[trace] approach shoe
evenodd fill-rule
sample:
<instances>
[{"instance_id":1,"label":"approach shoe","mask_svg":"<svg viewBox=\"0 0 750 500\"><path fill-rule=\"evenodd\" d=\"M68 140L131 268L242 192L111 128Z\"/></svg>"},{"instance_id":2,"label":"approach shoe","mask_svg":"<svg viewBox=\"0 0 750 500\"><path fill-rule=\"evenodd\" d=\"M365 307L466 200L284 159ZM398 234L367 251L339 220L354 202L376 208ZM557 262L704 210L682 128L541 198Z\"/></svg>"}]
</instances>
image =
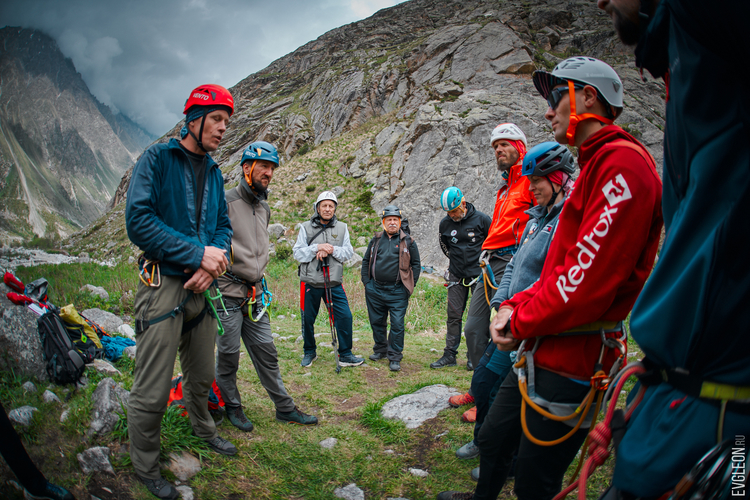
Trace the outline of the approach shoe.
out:
<instances>
[{"instance_id":1,"label":"approach shoe","mask_svg":"<svg viewBox=\"0 0 750 500\"><path fill-rule=\"evenodd\" d=\"M303 357L301 362L301 366L303 367L307 367L311 366L314 361L318 359L315 353L309 354L305 353Z\"/></svg>"},{"instance_id":2,"label":"approach shoe","mask_svg":"<svg viewBox=\"0 0 750 500\"><path fill-rule=\"evenodd\" d=\"M459 448L456 452L456 456L460 459L472 459L480 455L480 450L473 440Z\"/></svg>"},{"instance_id":3,"label":"approach shoe","mask_svg":"<svg viewBox=\"0 0 750 500\"><path fill-rule=\"evenodd\" d=\"M143 483L150 493L158 498L168 500L176 500L180 496L176 489L167 481L162 476L157 479L149 479L137 475L138 479Z\"/></svg>"},{"instance_id":4,"label":"approach shoe","mask_svg":"<svg viewBox=\"0 0 750 500\"><path fill-rule=\"evenodd\" d=\"M43 491L36 495L31 494L28 490L24 489L24 498L27 500L75 500L75 498L69 491L64 488L47 481Z\"/></svg>"},{"instance_id":5,"label":"approach shoe","mask_svg":"<svg viewBox=\"0 0 750 500\"><path fill-rule=\"evenodd\" d=\"M390 371L395 371L393 372L400 371L401 367L400 366L400 362L398 361L390 361L389 366Z\"/></svg>"},{"instance_id":6,"label":"approach shoe","mask_svg":"<svg viewBox=\"0 0 750 500\"><path fill-rule=\"evenodd\" d=\"M473 492L444 491L437 495L437 500L473 500L474 496Z\"/></svg>"},{"instance_id":7,"label":"approach shoe","mask_svg":"<svg viewBox=\"0 0 750 500\"><path fill-rule=\"evenodd\" d=\"M241 406L236 407L232 407L226 406L226 412L230 422L233 425L239 429L246 432L251 432L254 427L253 425L245 415Z\"/></svg>"},{"instance_id":8,"label":"approach shoe","mask_svg":"<svg viewBox=\"0 0 750 500\"><path fill-rule=\"evenodd\" d=\"M469 360L467 360L466 366L466 370L469 371L474 371L474 367L472 362Z\"/></svg>"},{"instance_id":9,"label":"approach shoe","mask_svg":"<svg viewBox=\"0 0 750 500\"><path fill-rule=\"evenodd\" d=\"M217 453L225 455L235 455L238 451L236 447L232 443L225 439L219 436L214 438L206 441L206 442L211 449Z\"/></svg>"},{"instance_id":10,"label":"approach shoe","mask_svg":"<svg viewBox=\"0 0 750 500\"><path fill-rule=\"evenodd\" d=\"M479 481L480 473L480 467L475 467L477 468L472 469L470 473L470 475L471 479L478 482Z\"/></svg>"},{"instance_id":11,"label":"approach shoe","mask_svg":"<svg viewBox=\"0 0 750 500\"><path fill-rule=\"evenodd\" d=\"M471 394L467 392L467 393L450 397L448 401L449 405L456 408L465 405L474 403L474 398Z\"/></svg>"},{"instance_id":12,"label":"approach shoe","mask_svg":"<svg viewBox=\"0 0 750 500\"><path fill-rule=\"evenodd\" d=\"M387 355L384 353L374 353L369 356L369 359L373 361L378 361L387 358Z\"/></svg>"},{"instance_id":13,"label":"approach shoe","mask_svg":"<svg viewBox=\"0 0 750 500\"><path fill-rule=\"evenodd\" d=\"M471 423L475 423L476 421L476 416L477 410L476 406L474 406L462 414L462 420L465 422Z\"/></svg>"},{"instance_id":14,"label":"approach shoe","mask_svg":"<svg viewBox=\"0 0 750 500\"><path fill-rule=\"evenodd\" d=\"M294 410L290 412L284 412L276 411L276 420L280 422L308 426L319 424L316 416L308 415L295 406Z\"/></svg>"},{"instance_id":15,"label":"approach shoe","mask_svg":"<svg viewBox=\"0 0 750 500\"><path fill-rule=\"evenodd\" d=\"M455 366L457 365L455 356L443 355L440 359L430 364L430 368L437 369L447 367Z\"/></svg>"},{"instance_id":16,"label":"approach shoe","mask_svg":"<svg viewBox=\"0 0 750 500\"><path fill-rule=\"evenodd\" d=\"M345 356L340 356L339 361L340 366L347 367L359 366L364 363L364 359L356 356L351 353Z\"/></svg>"}]
</instances>

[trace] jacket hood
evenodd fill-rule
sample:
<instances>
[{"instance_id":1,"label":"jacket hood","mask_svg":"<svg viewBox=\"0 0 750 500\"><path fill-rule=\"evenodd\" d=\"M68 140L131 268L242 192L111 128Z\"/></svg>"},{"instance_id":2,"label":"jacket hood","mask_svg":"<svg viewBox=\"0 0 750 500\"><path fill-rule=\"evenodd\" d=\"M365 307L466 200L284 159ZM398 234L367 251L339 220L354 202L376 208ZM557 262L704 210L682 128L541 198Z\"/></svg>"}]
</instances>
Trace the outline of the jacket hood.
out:
<instances>
[{"instance_id":1,"label":"jacket hood","mask_svg":"<svg viewBox=\"0 0 750 500\"><path fill-rule=\"evenodd\" d=\"M623 139L636 144L640 144L635 138L617 125L610 125L601 129L589 138L580 146L578 160L579 165L582 171L594 155L606 144L619 139Z\"/></svg>"},{"instance_id":2,"label":"jacket hood","mask_svg":"<svg viewBox=\"0 0 750 500\"><path fill-rule=\"evenodd\" d=\"M316 213L310 220L311 224L312 222L313 227L323 227L324 224L322 222L319 214ZM332 218L327 225L327 227L335 227L335 226L337 222L337 218L335 214L334 214Z\"/></svg>"},{"instance_id":3,"label":"jacket hood","mask_svg":"<svg viewBox=\"0 0 750 500\"><path fill-rule=\"evenodd\" d=\"M260 193L257 193L251 188L243 177L240 182L240 186L242 187L242 192L248 199L252 204L257 204L263 201L267 200L267 190Z\"/></svg>"},{"instance_id":4,"label":"jacket hood","mask_svg":"<svg viewBox=\"0 0 750 500\"><path fill-rule=\"evenodd\" d=\"M464 217L464 219L466 219L473 215L476 211L474 205L468 202L466 202L467 211Z\"/></svg>"}]
</instances>

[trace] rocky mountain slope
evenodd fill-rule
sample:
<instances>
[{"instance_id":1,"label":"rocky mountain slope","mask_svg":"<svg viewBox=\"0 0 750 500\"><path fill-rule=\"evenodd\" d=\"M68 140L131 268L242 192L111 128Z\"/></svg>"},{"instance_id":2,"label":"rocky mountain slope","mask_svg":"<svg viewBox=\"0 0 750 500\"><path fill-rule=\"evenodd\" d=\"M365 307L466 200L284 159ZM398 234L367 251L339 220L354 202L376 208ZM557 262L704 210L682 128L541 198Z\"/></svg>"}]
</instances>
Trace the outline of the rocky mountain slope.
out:
<instances>
[{"instance_id":1,"label":"rocky mountain slope","mask_svg":"<svg viewBox=\"0 0 750 500\"><path fill-rule=\"evenodd\" d=\"M35 236L64 236L87 225L101 215L125 171L140 153L154 138L121 114L115 114L92 95L69 59L65 59L54 40L39 31L7 27L0 30L0 192L0 242Z\"/></svg>"},{"instance_id":2,"label":"rocky mountain slope","mask_svg":"<svg viewBox=\"0 0 750 500\"><path fill-rule=\"evenodd\" d=\"M500 178L489 143L489 133L497 123L511 121L522 127L531 145L553 138L543 115L547 104L532 87L531 74L537 68L550 68L567 56L583 54L607 60L620 74L625 86L625 109L618 123L643 141L661 165L664 86L659 82L643 82L633 68L631 52L617 41L608 16L597 10L595 2L576 0L440 1L414 0L380 11L370 18L330 31L232 87L237 109L222 146L216 153L229 187L239 180L241 151L256 138L275 143L288 161L277 172L271 201L276 219L298 221L309 215L309 204L320 190L338 185L349 186L340 203L340 215L355 218L353 237L368 236L377 225L374 212L390 202L399 205L409 219L425 265L448 267L437 245L437 227L444 214L439 207L439 192L456 184L479 209L491 215ZM97 223L105 233L97 240L110 243L123 235L120 208L130 178L127 172L111 204L116 210ZM83 232L74 241L74 248L86 246ZM364 199L369 203L365 213L354 213ZM181 124L164 137L175 137Z\"/></svg>"}]
</instances>

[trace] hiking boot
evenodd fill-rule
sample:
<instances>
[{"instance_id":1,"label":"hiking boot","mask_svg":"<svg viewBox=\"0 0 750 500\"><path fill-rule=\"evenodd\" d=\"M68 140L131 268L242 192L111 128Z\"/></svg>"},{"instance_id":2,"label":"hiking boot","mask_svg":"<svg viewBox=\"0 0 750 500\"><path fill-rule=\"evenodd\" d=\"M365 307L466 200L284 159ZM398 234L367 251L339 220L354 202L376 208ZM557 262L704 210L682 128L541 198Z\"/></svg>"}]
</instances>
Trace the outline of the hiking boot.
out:
<instances>
[{"instance_id":1,"label":"hiking boot","mask_svg":"<svg viewBox=\"0 0 750 500\"><path fill-rule=\"evenodd\" d=\"M218 436L210 440L206 440L206 442L211 449L217 453L225 455L235 455L238 451L236 447L232 443L225 439L219 436Z\"/></svg>"},{"instance_id":2,"label":"hiking boot","mask_svg":"<svg viewBox=\"0 0 750 500\"><path fill-rule=\"evenodd\" d=\"M480 473L480 467L475 467L477 468L472 469L470 473L470 475L471 479L478 482L479 481Z\"/></svg>"},{"instance_id":3,"label":"hiking boot","mask_svg":"<svg viewBox=\"0 0 750 500\"><path fill-rule=\"evenodd\" d=\"M75 498L69 491L64 488L47 481L43 491L36 495L31 494L28 490L24 489L24 498L27 500L75 500Z\"/></svg>"},{"instance_id":4,"label":"hiking boot","mask_svg":"<svg viewBox=\"0 0 750 500\"><path fill-rule=\"evenodd\" d=\"M340 366L347 367L360 366L364 361L364 359L356 356L350 353L344 356L340 356L339 361Z\"/></svg>"},{"instance_id":5,"label":"hiking boot","mask_svg":"<svg viewBox=\"0 0 750 500\"><path fill-rule=\"evenodd\" d=\"M254 427L252 423L248 420L243 411L241 406L236 407L232 407L226 406L226 412L229 419L232 425L245 432L251 432Z\"/></svg>"},{"instance_id":6,"label":"hiking boot","mask_svg":"<svg viewBox=\"0 0 750 500\"><path fill-rule=\"evenodd\" d=\"M374 361L378 361L382 359L384 359L388 356L384 353L374 353L369 356L370 361L371 360Z\"/></svg>"},{"instance_id":7,"label":"hiking boot","mask_svg":"<svg viewBox=\"0 0 750 500\"><path fill-rule=\"evenodd\" d=\"M294 410L290 412L284 412L276 411L276 420L283 423L288 423L309 426L318 424L318 420L317 417L309 415L301 411L295 406Z\"/></svg>"},{"instance_id":8,"label":"hiking boot","mask_svg":"<svg viewBox=\"0 0 750 500\"><path fill-rule=\"evenodd\" d=\"M460 459L472 459L479 456L480 451L473 440L459 448L456 452L456 456Z\"/></svg>"},{"instance_id":9,"label":"hiking boot","mask_svg":"<svg viewBox=\"0 0 750 500\"><path fill-rule=\"evenodd\" d=\"M437 495L437 500L472 500L474 496L473 492L444 491Z\"/></svg>"},{"instance_id":10,"label":"hiking boot","mask_svg":"<svg viewBox=\"0 0 750 500\"><path fill-rule=\"evenodd\" d=\"M398 361L390 361L389 366L390 371L395 371L393 372L400 371L401 367L400 366L400 362Z\"/></svg>"},{"instance_id":11,"label":"hiking boot","mask_svg":"<svg viewBox=\"0 0 750 500\"><path fill-rule=\"evenodd\" d=\"M305 353L303 357L301 362L301 366L303 367L307 367L311 366L313 362L318 359L317 358L316 353Z\"/></svg>"},{"instance_id":12,"label":"hiking boot","mask_svg":"<svg viewBox=\"0 0 750 500\"><path fill-rule=\"evenodd\" d=\"M467 360L466 366L466 370L469 371L473 371L474 369L474 367L471 361L469 360Z\"/></svg>"},{"instance_id":13,"label":"hiking boot","mask_svg":"<svg viewBox=\"0 0 750 500\"><path fill-rule=\"evenodd\" d=\"M471 423L475 423L476 421L476 416L477 410L476 406L475 406L464 412L462 416L462 420L465 422Z\"/></svg>"},{"instance_id":14,"label":"hiking boot","mask_svg":"<svg viewBox=\"0 0 750 500\"><path fill-rule=\"evenodd\" d=\"M430 368L436 369L453 366L457 365L455 356L447 355L443 355L440 359L430 364Z\"/></svg>"},{"instance_id":15,"label":"hiking boot","mask_svg":"<svg viewBox=\"0 0 750 500\"><path fill-rule=\"evenodd\" d=\"M177 490L168 482L162 477L155 479L144 478L138 475L137 474L138 479L143 483L150 493L158 498L168 500L176 500L179 496Z\"/></svg>"},{"instance_id":16,"label":"hiking boot","mask_svg":"<svg viewBox=\"0 0 750 500\"><path fill-rule=\"evenodd\" d=\"M456 408L465 405L474 403L474 398L471 394L467 392L467 393L461 395L457 395L450 397L448 401L449 405Z\"/></svg>"}]
</instances>

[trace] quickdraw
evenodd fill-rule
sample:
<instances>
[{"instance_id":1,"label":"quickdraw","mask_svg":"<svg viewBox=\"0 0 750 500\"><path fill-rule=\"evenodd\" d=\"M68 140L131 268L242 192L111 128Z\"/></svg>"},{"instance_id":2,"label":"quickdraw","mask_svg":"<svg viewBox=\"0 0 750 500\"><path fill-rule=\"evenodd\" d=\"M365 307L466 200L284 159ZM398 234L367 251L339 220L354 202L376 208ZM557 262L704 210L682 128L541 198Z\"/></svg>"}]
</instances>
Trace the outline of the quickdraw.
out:
<instances>
[{"instance_id":1,"label":"quickdraw","mask_svg":"<svg viewBox=\"0 0 750 500\"><path fill-rule=\"evenodd\" d=\"M142 283L147 286L157 288L161 286L161 278L159 261L146 259L142 254L139 260L139 262L141 269L139 273L139 278Z\"/></svg>"},{"instance_id":2,"label":"quickdraw","mask_svg":"<svg viewBox=\"0 0 750 500\"><path fill-rule=\"evenodd\" d=\"M468 288L473 286L480 278L479 276L478 276L474 278L468 283L466 283L466 278L463 278L458 281L447 281L443 284L447 289L460 284L463 286Z\"/></svg>"},{"instance_id":3,"label":"quickdraw","mask_svg":"<svg viewBox=\"0 0 750 500\"><path fill-rule=\"evenodd\" d=\"M210 292L210 288L204 291L203 294L207 301L207 303L211 309L213 313L213 315L216 319L218 324L218 335L224 335L224 329L215 306L213 302L218 300L225 314L229 315L228 314L223 300L223 296L217 286L216 289L216 296L211 296Z\"/></svg>"},{"instance_id":4,"label":"quickdraw","mask_svg":"<svg viewBox=\"0 0 750 500\"><path fill-rule=\"evenodd\" d=\"M273 294L268 289L265 276L264 274L261 280L261 288L260 299L262 308L255 317L249 310L248 315L253 322L259 321L270 305L273 299ZM252 286L252 297L250 298L251 293L248 287L248 298L246 299L248 304L252 305L257 303L256 294L256 286Z\"/></svg>"},{"instance_id":5,"label":"quickdraw","mask_svg":"<svg viewBox=\"0 0 750 500\"><path fill-rule=\"evenodd\" d=\"M489 263L489 257L490 255L485 249L480 256L479 263L482 275L480 275L483 285L485 297L488 305L490 305L491 299L488 292L488 286L494 290L497 290L498 286L495 280L495 276Z\"/></svg>"}]
</instances>

